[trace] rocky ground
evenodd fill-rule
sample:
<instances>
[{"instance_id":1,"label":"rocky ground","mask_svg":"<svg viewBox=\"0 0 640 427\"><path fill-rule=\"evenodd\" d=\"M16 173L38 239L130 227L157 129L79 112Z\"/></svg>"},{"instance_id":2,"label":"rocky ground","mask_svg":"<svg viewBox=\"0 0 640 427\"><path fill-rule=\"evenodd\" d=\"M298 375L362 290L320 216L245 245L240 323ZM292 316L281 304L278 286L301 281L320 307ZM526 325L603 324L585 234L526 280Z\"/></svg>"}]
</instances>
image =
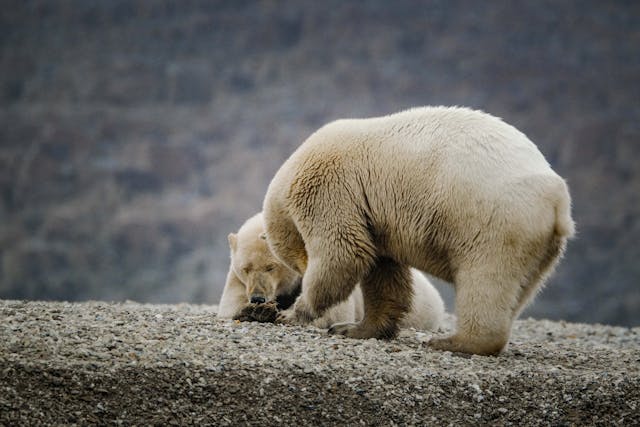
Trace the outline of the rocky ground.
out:
<instances>
[{"instance_id":1,"label":"rocky ground","mask_svg":"<svg viewBox=\"0 0 640 427\"><path fill-rule=\"evenodd\" d=\"M516 321L509 349L499 357L471 357L433 351L423 345L431 334L406 329L396 341L354 340L329 335L318 329L216 320L214 306L176 305L142 305L135 303L63 303L0 301L0 425L50 424L277 425L640 425L640 329L556 322L529 319Z\"/></svg>"}]
</instances>

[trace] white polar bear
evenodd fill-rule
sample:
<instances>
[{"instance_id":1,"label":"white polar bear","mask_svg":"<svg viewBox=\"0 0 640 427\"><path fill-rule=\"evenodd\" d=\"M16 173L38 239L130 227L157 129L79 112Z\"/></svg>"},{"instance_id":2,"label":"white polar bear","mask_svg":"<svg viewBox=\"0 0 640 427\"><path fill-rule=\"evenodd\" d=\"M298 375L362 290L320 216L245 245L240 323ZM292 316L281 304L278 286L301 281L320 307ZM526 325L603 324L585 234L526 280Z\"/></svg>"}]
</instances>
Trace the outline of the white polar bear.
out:
<instances>
[{"instance_id":1,"label":"white polar bear","mask_svg":"<svg viewBox=\"0 0 640 427\"><path fill-rule=\"evenodd\" d=\"M349 297L357 282L361 284L366 316L357 326L337 327L331 331L358 338L393 337L397 333L398 323L410 307L410 267L414 267L454 284L456 292L457 332L451 337L431 340L432 348L479 354L497 354L507 345L512 323L552 271L575 229L570 213L570 198L565 181L554 172L534 144L517 129L488 114L464 108L422 107L379 118L338 120L319 129L306 140L279 169L268 188L263 207L269 248L282 262L303 276L302 293L293 308L281 314L281 322L306 323L322 315L327 309Z\"/></svg>"},{"instance_id":2,"label":"white polar bear","mask_svg":"<svg viewBox=\"0 0 640 427\"><path fill-rule=\"evenodd\" d=\"M236 234L229 234L229 240L231 255L231 264L218 309L218 318L243 318L243 312L248 305L276 302L279 309L288 308L300 293L301 277L278 261L270 251L264 237L263 215L259 213L247 220ZM413 298L411 307L400 323L400 327L436 332L443 322L444 314L444 303L438 292L422 273L412 270L412 286ZM361 321L364 315L363 299L360 287L356 286L349 298L327 310L323 315L313 321L313 325L320 328L326 328L335 324L346 325ZM269 313L265 311L265 318L269 318ZM262 308L258 307L259 313L263 313Z\"/></svg>"}]
</instances>

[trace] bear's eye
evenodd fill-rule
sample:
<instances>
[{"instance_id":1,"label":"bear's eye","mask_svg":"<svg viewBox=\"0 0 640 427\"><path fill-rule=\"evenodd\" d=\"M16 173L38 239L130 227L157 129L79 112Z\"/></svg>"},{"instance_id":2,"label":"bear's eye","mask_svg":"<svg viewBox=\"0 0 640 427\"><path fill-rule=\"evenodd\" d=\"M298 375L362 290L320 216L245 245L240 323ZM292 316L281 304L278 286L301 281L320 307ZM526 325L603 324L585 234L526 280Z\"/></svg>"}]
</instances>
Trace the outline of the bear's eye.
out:
<instances>
[{"instance_id":1,"label":"bear's eye","mask_svg":"<svg viewBox=\"0 0 640 427\"><path fill-rule=\"evenodd\" d=\"M269 265L265 267L264 271L266 272L270 272L274 270L275 269L275 265Z\"/></svg>"}]
</instances>

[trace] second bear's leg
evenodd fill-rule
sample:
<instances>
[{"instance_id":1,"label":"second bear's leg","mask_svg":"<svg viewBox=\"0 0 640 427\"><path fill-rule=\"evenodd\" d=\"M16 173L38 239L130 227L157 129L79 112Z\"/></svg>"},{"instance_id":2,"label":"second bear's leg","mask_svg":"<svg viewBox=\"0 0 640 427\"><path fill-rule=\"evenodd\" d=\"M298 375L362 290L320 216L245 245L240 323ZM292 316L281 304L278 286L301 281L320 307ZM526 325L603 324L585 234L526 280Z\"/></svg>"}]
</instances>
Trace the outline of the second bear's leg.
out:
<instances>
[{"instance_id":1,"label":"second bear's leg","mask_svg":"<svg viewBox=\"0 0 640 427\"><path fill-rule=\"evenodd\" d=\"M399 264L390 258L382 258L377 260L375 265L362 281L361 285L364 301L364 318L359 324L337 324L332 326L328 332L342 334L349 337L365 339L369 338L390 339L397 335L400 321L410 309L413 293L410 270L407 266Z\"/></svg>"}]
</instances>

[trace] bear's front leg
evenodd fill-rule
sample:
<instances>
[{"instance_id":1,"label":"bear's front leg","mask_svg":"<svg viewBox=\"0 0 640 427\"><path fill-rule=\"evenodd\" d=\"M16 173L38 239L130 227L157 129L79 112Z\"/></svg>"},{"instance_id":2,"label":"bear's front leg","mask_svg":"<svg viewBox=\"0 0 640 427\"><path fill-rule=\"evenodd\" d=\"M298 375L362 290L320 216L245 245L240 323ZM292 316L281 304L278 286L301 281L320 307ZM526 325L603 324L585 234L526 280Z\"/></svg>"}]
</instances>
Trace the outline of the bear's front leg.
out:
<instances>
[{"instance_id":1,"label":"bear's front leg","mask_svg":"<svg viewBox=\"0 0 640 427\"><path fill-rule=\"evenodd\" d=\"M406 314L411 306L411 300L413 296L413 291L410 271L408 266L402 265L389 258L381 257L361 282L364 301L364 319L358 323L341 323L332 325L328 332L332 334L341 334L351 338L364 339L372 338L383 339L393 339L399 331L399 322Z\"/></svg>"}]
</instances>

